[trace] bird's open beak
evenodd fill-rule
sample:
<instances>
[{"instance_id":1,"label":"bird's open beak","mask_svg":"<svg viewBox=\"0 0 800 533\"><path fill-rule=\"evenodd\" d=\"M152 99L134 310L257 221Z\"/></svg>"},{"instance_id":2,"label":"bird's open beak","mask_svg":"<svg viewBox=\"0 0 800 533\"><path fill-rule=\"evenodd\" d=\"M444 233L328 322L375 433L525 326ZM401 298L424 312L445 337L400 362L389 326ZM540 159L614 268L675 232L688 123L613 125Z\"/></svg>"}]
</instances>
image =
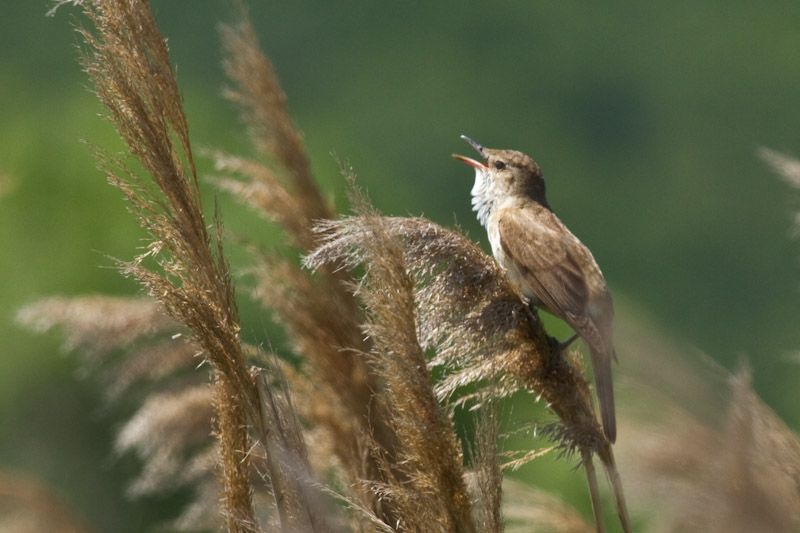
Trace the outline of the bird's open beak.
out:
<instances>
[{"instance_id":1,"label":"bird's open beak","mask_svg":"<svg viewBox=\"0 0 800 533\"><path fill-rule=\"evenodd\" d=\"M461 155L453 154L452 157L474 168L481 170L488 170L487 165L474 159ZM486 158L485 148L480 144L465 135L461 135L461 138L471 145L482 157Z\"/></svg>"}]
</instances>

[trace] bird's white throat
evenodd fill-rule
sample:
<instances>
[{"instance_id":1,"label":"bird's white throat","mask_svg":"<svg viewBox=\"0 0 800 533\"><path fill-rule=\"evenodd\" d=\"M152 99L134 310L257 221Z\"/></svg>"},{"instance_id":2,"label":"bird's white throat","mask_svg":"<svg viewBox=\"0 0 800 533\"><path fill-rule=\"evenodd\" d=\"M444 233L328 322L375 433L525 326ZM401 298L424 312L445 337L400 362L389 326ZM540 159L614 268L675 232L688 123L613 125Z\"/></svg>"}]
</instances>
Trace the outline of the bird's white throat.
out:
<instances>
[{"instance_id":1,"label":"bird's white throat","mask_svg":"<svg viewBox=\"0 0 800 533\"><path fill-rule=\"evenodd\" d=\"M488 177L488 172L483 169L475 168L475 182L471 191L471 202L473 210L477 213L477 217L482 226L487 227L489 217L494 206L495 193L493 189L494 185L492 180Z\"/></svg>"}]
</instances>

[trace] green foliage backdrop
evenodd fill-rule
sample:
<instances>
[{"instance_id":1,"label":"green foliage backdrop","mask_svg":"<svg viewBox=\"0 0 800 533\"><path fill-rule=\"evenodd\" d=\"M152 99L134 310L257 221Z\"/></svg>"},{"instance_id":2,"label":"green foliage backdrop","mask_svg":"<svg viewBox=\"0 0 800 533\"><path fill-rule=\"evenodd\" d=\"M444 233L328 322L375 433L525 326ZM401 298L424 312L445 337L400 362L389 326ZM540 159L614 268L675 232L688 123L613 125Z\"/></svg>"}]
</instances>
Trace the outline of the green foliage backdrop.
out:
<instances>
[{"instance_id":1,"label":"green foliage backdrop","mask_svg":"<svg viewBox=\"0 0 800 533\"><path fill-rule=\"evenodd\" d=\"M467 150L457 136L466 132L486 145L520 149L533 155L544 169L553 208L595 253L618 300L635 302L678 338L731 367L743 356L753 365L756 390L793 429L800 425L796 386L800 371L795 353L799 346L797 245L787 239L797 201L754 155L758 145L799 154L800 6L795 2L608 2L601 6L576 2L428 3L427 2L251 2L252 16L263 45L273 59L325 190L340 198L344 187L335 159L349 160L378 207L389 214L421 214L448 226L456 219L475 239L486 241L468 206L471 175L449 158L451 152ZM7 183L0 199L0 319L0 468L30 471L54 485L101 530L138 530L169 513L169 505L123 501L124 480L135 465L112 459L109 452L115 417L102 409L99 392L71 358L59 357L57 339L36 337L15 327L12 320L18 306L45 295L96 292L130 294L138 288L115 273L107 256L130 258L141 237L117 192L104 184L82 140L121 150L76 62L75 13L66 7L49 19L45 1L6 2L0 34L0 175ZM218 96L223 86L216 23L229 18L229 6L221 0L154 0L153 5L173 54L195 145L245 151L246 143L232 108ZM271 239L257 218L222 198L226 227L265 243ZM243 298L244 336L280 344L280 336Z\"/></svg>"}]
</instances>

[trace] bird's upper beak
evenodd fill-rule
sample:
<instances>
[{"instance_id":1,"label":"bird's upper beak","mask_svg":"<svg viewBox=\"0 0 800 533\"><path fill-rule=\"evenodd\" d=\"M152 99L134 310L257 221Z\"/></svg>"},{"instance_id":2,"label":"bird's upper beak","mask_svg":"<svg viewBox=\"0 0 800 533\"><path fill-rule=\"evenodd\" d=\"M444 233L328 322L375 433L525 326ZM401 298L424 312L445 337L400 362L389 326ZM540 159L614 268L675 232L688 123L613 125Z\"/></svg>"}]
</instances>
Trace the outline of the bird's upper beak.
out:
<instances>
[{"instance_id":1,"label":"bird's upper beak","mask_svg":"<svg viewBox=\"0 0 800 533\"><path fill-rule=\"evenodd\" d=\"M470 166L479 170L488 170L487 165L474 159L458 154L453 154L452 157ZM482 145L471 139L465 135L461 135L461 138L471 145L482 157L486 158L486 154L485 149Z\"/></svg>"}]
</instances>

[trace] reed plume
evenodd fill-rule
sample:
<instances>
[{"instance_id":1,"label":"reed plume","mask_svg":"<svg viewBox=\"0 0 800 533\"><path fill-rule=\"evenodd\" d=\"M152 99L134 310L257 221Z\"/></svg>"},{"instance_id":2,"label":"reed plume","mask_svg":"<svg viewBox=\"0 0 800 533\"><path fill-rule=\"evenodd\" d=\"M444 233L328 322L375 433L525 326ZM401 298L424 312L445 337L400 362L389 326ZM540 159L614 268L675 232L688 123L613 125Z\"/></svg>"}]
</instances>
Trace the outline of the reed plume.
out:
<instances>
[{"instance_id":1,"label":"reed plume","mask_svg":"<svg viewBox=\"0 0 800 533\"><path fill-rule=\"evenodd\" d=\"M745 365L733 374L706 359L691 356L648 324L632 319L620 331L619 339L623 349L632 354L629 369L622 377L623 390L632 400L621 412L621 427L629 437L619 444L620 466L635 497L634 503L638 508L655 510L649 518L652 531L698 531L721 532L768 531L783 532L796 531L800 523L800 493L796 481L800 473L800 439L756 394L752 388L749 370Z\"/></svg>"},{"instance_id":2,"label":"reed plume","mask_svg":"<svg viewBox=\"0 0 800 533\"><path fill-rule=\"evenodd\" d=\"M432 380L423 349L417 337L416 306L414 284L406 267L402 246L391 236L385 220L374 212L364 197L355 191L352 196L354 207L365 219L365 230L371 234L365 239L363 253L370 266L359 285L358 295L368 314L363 330L374 344L368 358L385 384L383 396L398 443L397 468L402 478L388 473L386 483L373 483L372 489L394 505L395 511L399 516L396 529L400 531L455 531L467 533L477 531L472 515L471 504L464 481L462 452L449 416L439 405L431 385ZM373 454L382 454L382 449L375 449Z\"/></svg>"},{"instance_id":3,"label":"reed plume","mask_svg":"<svg viewBox=\"0 0 800 533\"><path fill-rule=\"evenodd\" d=\"M56 327L61 327L65 334L63 348L67 351L77 351L94 359L99 359L113 351L130 346L143 337L150 337L162 334L177 334L180 330L179 324L167 315L157 301L148 298L113 297L105 295L70 297L51 297L26 306L17 313L17 320L28 327L40 333L49 331Z\"/></svg>"},{"instance_id":4,"label":"reed plume","mask_svg":"<svg viewBox=\"0 0 800 533\"><path fill-rule=\"evenodd\" d=\"M152 184L144 181L123 162L101 156L101 164L110 182L122 191L141 225L153 238L146 252L133 261L120 263L122 272L137 279L151 295L161 301L168 313L187 326L213 366L216 391L216 418L224 492L224 507L229 531L252 531L256 529L248 475L246 409L253 411L257 401L252 383L246 371L240 345L238 319L228 272L219 237L220 221L216 220L217 236L209 235L200 201L194 158L190 143L187 122L166 47L146 1L108 1L78 2L94 27L94 31L83 28L78 30L89 48L82 54L82 65L94 83L96 94L109 112L109 117L132 154L152 180Z\"/></svg>"},{"instance_id":5,"label":"reed plume","mask_svg":"<svg viewBox=\"0 0 800 533\"><path fill-rule=\"evenodd\" d=\"M128 485L128 496L157 496L176 489L191 488L198 500L174 520L176 524L186 528L195 528L218 524L219 512L208 512L215 509L219 491L215 476L217 447L210 435L213 416L212 393L206 377L195 369L202 360L202 348L190 339L184 326L167 315L160 303L150 298L138 297L115 297L96 295L81 297L53 297L28 305L19 311L17 319L21 324L40 332L60 328L65 339L63 348L80 354L83 372L99 378L109 402L119 401L123 396L144 398L141 403L118 431L114 451L118 454L134 453L142 462L142 470Z\"/></svg>"},{"instance_id":6,"label":"reed plume","mask_svg":"<svg viewBox=\"0 0 800 533\"><path fill-rule=\"evenodd\" d=\"M794 188L800 188L800 162L795 158L777 151L764 147L758 149L758 154L786 183Z\"/></svg>"}]
</instances>

